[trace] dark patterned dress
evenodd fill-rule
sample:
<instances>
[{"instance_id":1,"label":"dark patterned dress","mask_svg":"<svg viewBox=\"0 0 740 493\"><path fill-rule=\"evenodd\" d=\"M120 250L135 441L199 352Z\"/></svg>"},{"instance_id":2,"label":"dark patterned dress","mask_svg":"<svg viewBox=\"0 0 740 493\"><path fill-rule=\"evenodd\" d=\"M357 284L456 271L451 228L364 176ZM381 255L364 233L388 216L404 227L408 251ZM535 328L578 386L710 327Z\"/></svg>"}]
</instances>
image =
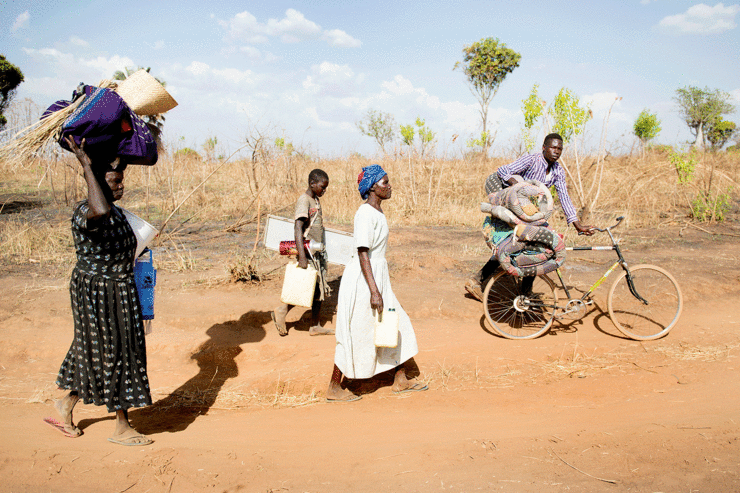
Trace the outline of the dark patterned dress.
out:
<instances>
[{"instance_id":1,"label":"dark patterned dress","mask_svg":"<svg viewBox=\"0 0 740 493\"><path fill-rule=\"evenodd\" d=\"M119 207L112 206L110 217L106 223L94 228L87 227L88 202L84 201L76 206L72 219L72 229L77 255L77 263L71 277L70 290L74 324L74 340L60 369L56 382L60 388L77 391L83 402L106 406L109 412L150 405L151 401L146 365L145 335L137 291L133 273L133 263L136 246L136 236Z\"/></svg>"}]
</instances>

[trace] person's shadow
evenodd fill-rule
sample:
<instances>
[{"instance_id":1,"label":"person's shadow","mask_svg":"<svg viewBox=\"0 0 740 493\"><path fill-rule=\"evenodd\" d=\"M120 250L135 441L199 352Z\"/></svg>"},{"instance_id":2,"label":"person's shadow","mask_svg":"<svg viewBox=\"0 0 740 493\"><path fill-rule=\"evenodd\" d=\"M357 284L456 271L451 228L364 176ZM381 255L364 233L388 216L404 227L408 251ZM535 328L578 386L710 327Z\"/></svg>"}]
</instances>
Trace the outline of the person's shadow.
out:
<instances>
[{"instance_id":1,"label":"person's shadow","mask_svg":"<svg viewBox=\"0 0 740 493\"><path fill-rule=\"evenodd\" d=\"M138 431L146 435L168 432L183 431L201 415L206 414L215 402L222 388L229 379L238 376L238 368L235 359L242 351L241 345L247 343L255 343L263 340L266 334L265 324L272 324L269 311L251 311L241 316L238 321L229 321L211 326L206 332L209 337L190 358L196 360L199 367L199 373L173 391L166 397L145 408L130 410L129 416L132 426Z\"/></svg>"},{"instance_id":2,"label":"person's shadow","mask_svg":"<svg viewBox=\"0 0 740 493\"><path fill-rule=\"evenodd\" d=\"M330 294L322 303L320 314L320 318L325 325L335 317L337 310L339 289L341 280L341 276L327 282L331 290ZM310 326L311 314L311 308L305 309L302 307L298 307L293 310L305 310L302 316L296 322L287 322L286 327L289 331L293 330L300 331L308 331Z\"/></svg>"}]
</instances>

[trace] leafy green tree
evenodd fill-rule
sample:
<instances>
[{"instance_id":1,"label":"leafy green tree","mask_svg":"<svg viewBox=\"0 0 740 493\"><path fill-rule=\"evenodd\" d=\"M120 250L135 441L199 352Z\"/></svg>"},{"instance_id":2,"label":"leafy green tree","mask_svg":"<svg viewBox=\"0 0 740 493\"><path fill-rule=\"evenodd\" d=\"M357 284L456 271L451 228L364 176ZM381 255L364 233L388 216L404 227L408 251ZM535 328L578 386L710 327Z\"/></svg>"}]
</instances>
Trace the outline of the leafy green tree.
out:
<instances>
[{"instance_id":1,"label":"leafy green tree","mask_svg":"<svg viewBox=\"0 0 740 493\"><path fill-rule=\"evenodd\" d=\"M678 105L681 116L685 121L695 138L694 146L700 149L704 148L705 144L707 127L720 120L722 116L734 112L735 108L729 101L730 95L718 89L710 90L707 86L703 89L693 86L677 89L674 100Z\"/></svg>"},{"instance_id":2,"label":"leafy green tree","mask_svg":"<svg viewBox=\"0 0 740 493\"><path fill-rule=\"evenodd\" d=\"M706 136L708 141L709 141L713 150L719 150L731 139L737 134L737 128L734 122L725 120L721 117L716 121L712 122L709 126Z\"/></svg>"},{"instance_id":3,"label":"leafy green tree","mask_svg":"<svg viewBox=\"0 0 740 493\"><path fill-rule=\"evenodd\" d=\"M486 132L482 132L479 138L472 137L466 141L466 146L472 149L476 152L479 151L475 148L480 148L480 152L485 152L487 143L491 140L491 136Z\"/></svg>"},{"instance_id":4,"label":"leafy green tree","mask_svg":"<svg viewBox=\"0 0 740 493\"><path fill-rule=\"evenodd\" d=\"M384 154L386 153L385 147L389 143L393 141L394 137L395 120L391 114L369 109L361 121L356 122L356 126L363 134L373 138L381 149Z\"/></svg>"},{"instance_id":5,"label":"leafy green tree","mask_svg":"<svg viewBox=\"0 0 740 493\"><path fill-rule=\"evenodd\" d=\"M8 62L5 56L0 53L0 131L6 125L7 121L3 114L13 97L15 93L16 88L24 81L24 77L20 69L12 63Z\"/></svg>"},{"instance_id":6,"label":"leafy green tree","mask_svg":"<svg viewBox=\"0 0 740 493\"><path fill-rule=\"evenodd\" d=\"M434 132L424 124L426 122L419 117L418 116L415 122L417 129L417 134L419 135L420 143L420 153L423 158L427 149L433 142L436 136L435 132Z\"/></svg>"},{"instance_id":7,"label":"leafy green tree","mask_svg":"<svg viewBox=\"0 0 740 493\"><path fill-rule=\"evenodd\" d=\"M496 38L486 38L463 48L463 60L455 63L453 70L462 70L466 77L470 90L478 100L480 107L479 111L482 121L482 134L488 139L490 135L487 128L489 104L507 75L519 66L521 55L508 47ZM484 145L486 151L491 144L487 139Z\"/></svg>"},{"instance_id":8,"label":"leafy green tree","mask_svg":"<svg viewBox=\"0 0 740 493\"><path fill-rule=\"evenodd\" d=\"M412 124L407 125L401 125L400 128L401 137L404 144L410 147L413 145L415 134L415 130Z\"/></svg>"},{"instance_id":9,"label":"leafy green tree","mask_svg":"<svg viewBox=\"0 0 740 493\"><path fill-rule=\"evenodd\" d=\"M592 113L589 107L581 107L579 98L569 89L563 87L553 101L547 113L553 117L553 124L552 131L561 135L566 143L573 137L582 133L586 123L592 118Z\"/></svg>"},{"instance_id":10,"label":"leafy green tree","mask_svg":"<svg viewBox=\"0 0 740 493\"><path fill-rule=\"evenodd\" d=\"M532 130L538 120L543 114L546 103L545 101L540 99L538 92L539 84L534 84L529 96L524 100L522 100L522 109L524 116L524 120L523 139L527 152L531 152L535 145L535 140L532 134Z\"/></svg>"},{"instance_id":11,"label":"leafy green tree","mask_svg":"<svg viewBox=\"0 0 740 493\"><path fill-rule=\"evenodd\" d=\"M650 113L648 109L643 109L636 119L633 126L633 134L640 140L643 150L647 143L647 142L658 136L661 130L661 121L658 119L657 114Z\"/></svg>"}]
</instances>

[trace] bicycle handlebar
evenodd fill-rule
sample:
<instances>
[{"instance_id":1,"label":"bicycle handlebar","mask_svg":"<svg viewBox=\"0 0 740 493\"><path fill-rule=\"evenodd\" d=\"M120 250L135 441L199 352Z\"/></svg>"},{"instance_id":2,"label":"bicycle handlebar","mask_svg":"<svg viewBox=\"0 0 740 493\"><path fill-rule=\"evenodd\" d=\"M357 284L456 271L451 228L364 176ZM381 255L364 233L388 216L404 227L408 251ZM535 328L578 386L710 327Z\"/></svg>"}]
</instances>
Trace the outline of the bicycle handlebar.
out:
<instances>
[{"instance_id":1,"label":"bicycle handlebar","mask_svg":"<svg viewBox=\"0 0 740 493\"><path fill-rule=\"evenodd\" d=\"M615 228L624 220L624 216L620 216L616 218L616 223L613 225L609 227L605 228L592 227L592 231L601 232L606 232ZM580 235L584 235L586 233L581 232L577 233Z\"/></svg>"}]
</instances>

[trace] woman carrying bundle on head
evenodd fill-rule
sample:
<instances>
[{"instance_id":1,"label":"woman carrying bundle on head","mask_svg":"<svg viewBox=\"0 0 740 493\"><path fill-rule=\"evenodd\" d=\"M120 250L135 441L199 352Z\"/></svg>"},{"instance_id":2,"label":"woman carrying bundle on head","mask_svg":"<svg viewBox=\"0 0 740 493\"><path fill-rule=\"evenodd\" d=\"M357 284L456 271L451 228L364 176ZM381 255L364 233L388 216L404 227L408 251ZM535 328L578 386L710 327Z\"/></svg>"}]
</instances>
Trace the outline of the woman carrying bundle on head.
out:
<instances>
[{"instance_id":1,"label":"woman carrying bundle on head","mask_svg":"<svg viewBox=\"0 0 740 493\"><path fill-rule=\"evenodd\" d=\"M113 204L124 196L124 172L128 164L155 164L158 156L155 138L140 116L163 113L177 104L155 79L142 70L130 77L127 84L118 85L118 92L102 87L82 86L77 103L57 102L45 114L53 122L73 110L58 129L64 138L59 144L74 153L82 168L88 191L88 198L75 206L72 218L72 230L77 259L70 281L70 290L74 327L73 341L61 366L56 381L58 388L69 391L55 406L62 419L44 418L45 422L68 437L78 437L83 433L73 422L73 410L80 399L86 404L105 405L110 413L115 413L115 431L108 441L127 446L149 445L153 441L132 428L128 418L128 409L152 404L148 380L144 322L134 274L134 262L137 249L137 237L122 209Z\"/></svg>"},{"instance_id":2,"label":"woman carrying bundle on head","mask_svg":"<svg viewBox=\"0 0 740 493\"><path fill-rule=\"evenodd\" d=\"M354 218L354 235L356 251L344 271L340 284L337 310L335 364L327 393L327 402L349 402L361 398L342 385L342 379L367 379L383 372L396 369L392 389L396 393L426 390L427 386L413 378L408 378L407 370L415 368L413 358L418 352L415 334L409 318L399 303L391 287L386 252L389 231L387 221L381 206L383 201L391 198L392 188L387 174L378 164L363 168L358 178L358 189L361 196L366 202L359 207ZM393 308L398 318L398 338L396 347L376 347L375 335L376 315L384 312L384 308Z\"/></svg>"},{"instance_id":3,"label":"woman carrying bundle on head","mask_svg":"<svg viewBox=\"0 0 740 493\"><path fill-rule=\"evenodd\" d=\"M70 392L55 404L63 422L48 417L43 420L70 438L80 436L83 432L73 422L73 410L78 401L106 406L116 417L115 431L108 441L123 445L147 445L153 441L133 430L128 421L128 408L146 406L152 403L149 387L144 328L133 271L137 239L121 209L113 203L122 198L124 190L123 180L126 163L118 159L111 163L92 162L84 150L85 140L79 148L70 136L66 141L81 164L88 189L88 198L76 205L72 219L72 230L78 260L71 276L70 291L74 324L74 339L60 369L56 382L57 387Z\"/></svg>"}]
</instances>

